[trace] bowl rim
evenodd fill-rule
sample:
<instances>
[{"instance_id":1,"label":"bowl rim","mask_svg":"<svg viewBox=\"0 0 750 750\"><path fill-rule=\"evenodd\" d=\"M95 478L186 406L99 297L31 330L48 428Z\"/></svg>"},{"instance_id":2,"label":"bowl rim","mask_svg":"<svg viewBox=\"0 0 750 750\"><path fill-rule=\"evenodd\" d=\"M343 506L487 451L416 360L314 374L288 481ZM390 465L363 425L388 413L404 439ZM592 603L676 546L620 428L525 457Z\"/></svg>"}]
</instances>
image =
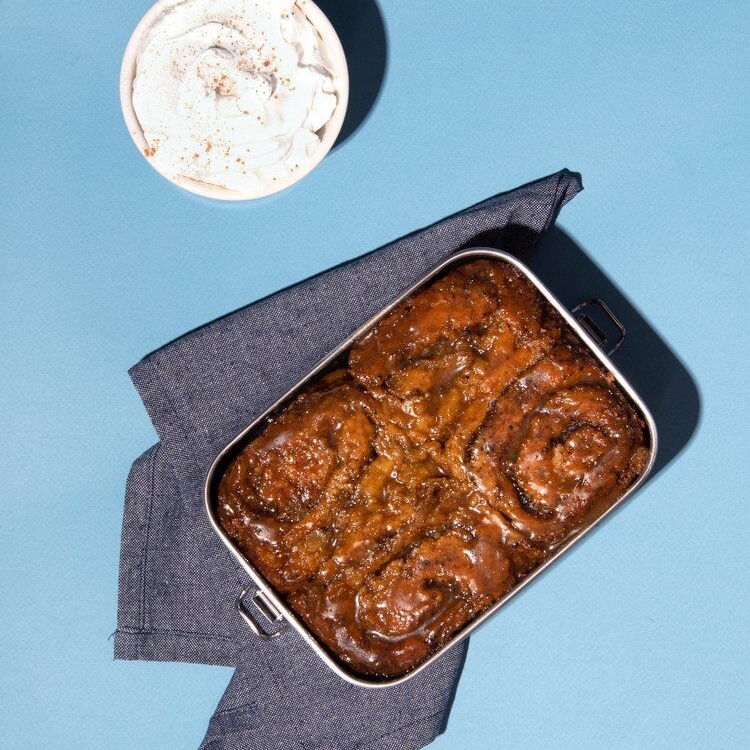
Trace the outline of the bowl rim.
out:
<instances>
[{"instance_id":1,"label":"bowl rim","mask_svg":"<svg viewBox=\"0 0 750 750\"><path fill-rule=\"evenodd\" d=\"M119 93L122 112L129 134L144 159L163 177L184 190L204 197L227 201L254 200L272 195L294 185L310 173L329 153L341 131L347 110L349 94L349 73L344 50L337 33L326 15L312 0L295 0L295 4L301 9L320 36L326 57L331 64L337 103L330 120L324 125L320 144L312 157L292 173L256 190L245 192L203 182L188 177L166 175L144 154L148 146L132 102L133 84L137 70L137 60L142 40L164 9L180 2L180 0L158 0L145 13L133 31L124 52L120 70Z\"/></svg>"}]
</instances>

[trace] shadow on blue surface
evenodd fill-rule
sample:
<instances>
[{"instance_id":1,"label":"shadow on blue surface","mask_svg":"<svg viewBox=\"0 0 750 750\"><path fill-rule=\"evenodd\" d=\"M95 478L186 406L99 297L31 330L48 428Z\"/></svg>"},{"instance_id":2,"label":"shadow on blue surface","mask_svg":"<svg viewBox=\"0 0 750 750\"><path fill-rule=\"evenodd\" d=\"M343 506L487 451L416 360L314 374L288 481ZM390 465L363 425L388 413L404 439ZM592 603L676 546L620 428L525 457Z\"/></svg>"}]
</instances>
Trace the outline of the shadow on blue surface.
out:
<instances>
[{"instance_id":1,"label":"shadow on blue surface","mask_svg":"<svg viewBox=\"0 0 750 750\"><path fill-rule=\"evenodd\" d=\"M375 0L315 0L317 4L330 20L340 38L346 56L350 81L349 105L343 126L334 148L342 145L363 123L373 108L378 98L385 74L387 59L387 38L382 15Z\"/></svg>"}]
</instances>

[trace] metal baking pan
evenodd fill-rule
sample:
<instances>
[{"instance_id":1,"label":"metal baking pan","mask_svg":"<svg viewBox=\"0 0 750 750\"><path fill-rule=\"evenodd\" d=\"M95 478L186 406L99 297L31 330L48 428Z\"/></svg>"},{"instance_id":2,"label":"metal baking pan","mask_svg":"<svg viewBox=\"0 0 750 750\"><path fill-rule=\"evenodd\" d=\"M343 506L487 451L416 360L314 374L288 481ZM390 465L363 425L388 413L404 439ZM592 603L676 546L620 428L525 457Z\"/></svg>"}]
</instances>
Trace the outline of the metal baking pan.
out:
<instances>
[{"instance_id":1,"label":"metal baking pan","mask_svg":"<svg viewBox=\"0 0 750 750\"><path fill-rule=\"evenodd\" d=\"M287 625L291 625L330 668L342 678L360 686L373 688L392 686L411 678L437 659L446 651L468 637L618 507L641 486L653 466L657 447L657 434L654 420L643 401L608 357L621 345L626 330L605 304L599 299L586 300L569 312L525 265L507 253L490 248L473 248L455 253L434 268L361 326L323 359L300 381L258 417L223 449L211 466L205 482L205 505L211 524L224 543L248 573L253 582L238 596L235 607L259 638L272 639L281 636ZM620 389L626 394L646 426L650 444L650 456L644 472L619 500L579 531L551 556L488 609L482 612L457 632L450 640L417 667L404 675L393 678L368 677L355 673L337 659L275 591L221 527L216 514L216 502L218 483L224 469L234 456L263 429L267 418L287 404L312 381L338 360L353 343L403 300L454 264L478 258L488 258L510 263L530 281L557 311L578 337L580 341L612 375ZM608 340L591 313L594 305L607 316L619 334L614 342ZM244 605L247 600L253 603L253 613Z\"/></svg>"}]
</instances>

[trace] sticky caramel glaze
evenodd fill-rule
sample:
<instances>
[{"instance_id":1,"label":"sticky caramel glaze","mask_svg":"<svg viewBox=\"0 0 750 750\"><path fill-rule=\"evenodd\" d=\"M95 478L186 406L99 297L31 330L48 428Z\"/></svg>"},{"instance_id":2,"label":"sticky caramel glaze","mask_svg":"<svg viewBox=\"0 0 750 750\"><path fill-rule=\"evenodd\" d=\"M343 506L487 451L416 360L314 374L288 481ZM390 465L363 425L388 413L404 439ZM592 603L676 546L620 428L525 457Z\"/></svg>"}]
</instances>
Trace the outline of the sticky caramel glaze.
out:
<instances>
[{"instance_id":1,"label":"sticky caramel glaze","mask_svg":"<svg viewBox=\"0 0 750 750\"><path fill-rule=\"evenodd\" d=\"M560 317L529 282L508 263L480 259L460 265L396 307L350 349L347 365L326 375L273 418L230 464L220 480L218 509L221 525L332 653L362 675L399 676L416 667L465 624L496 601L548 557L577 530L612 504L644 470L648 455L643 424L610 375L574 337Z\"/></svg>"}]
</instances>

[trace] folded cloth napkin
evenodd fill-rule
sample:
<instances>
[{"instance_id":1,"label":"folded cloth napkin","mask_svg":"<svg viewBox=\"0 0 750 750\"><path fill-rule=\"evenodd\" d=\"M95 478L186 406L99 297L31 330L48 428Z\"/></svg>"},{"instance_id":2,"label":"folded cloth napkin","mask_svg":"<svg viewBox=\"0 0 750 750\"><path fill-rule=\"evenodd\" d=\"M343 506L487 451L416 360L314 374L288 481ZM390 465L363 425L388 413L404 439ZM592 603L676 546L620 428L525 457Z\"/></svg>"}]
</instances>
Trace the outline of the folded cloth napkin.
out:
<instances>
[{"instance_id":1,"label":"folded cloth napkin","mask_svg":"<svg viewBox=\"0 0 750 750\"><path fill-rule=\"evenodd\" d=\"M161 440L134 462L127 482L122 538L115 658L230 665L237 668L208 728L202 748L213 750L389 750L415 750L429 743L444 729L467 648L455 647L411 680L390 688L371 690L351 685L333 674L291 628L273 641L258 641L232 605L248 578L211 529L202 502L203 482L210 464L224 445L360 324L452 252L475 244L496 246L516 254L528 251L555 219L559 209L581 189L580 175L565 170L485 201L393 243L263 299L189 333L144 358L129 372Z\"/></svg>"}]
</instances>

